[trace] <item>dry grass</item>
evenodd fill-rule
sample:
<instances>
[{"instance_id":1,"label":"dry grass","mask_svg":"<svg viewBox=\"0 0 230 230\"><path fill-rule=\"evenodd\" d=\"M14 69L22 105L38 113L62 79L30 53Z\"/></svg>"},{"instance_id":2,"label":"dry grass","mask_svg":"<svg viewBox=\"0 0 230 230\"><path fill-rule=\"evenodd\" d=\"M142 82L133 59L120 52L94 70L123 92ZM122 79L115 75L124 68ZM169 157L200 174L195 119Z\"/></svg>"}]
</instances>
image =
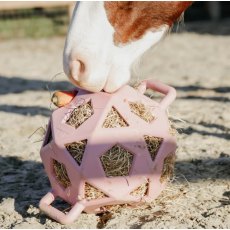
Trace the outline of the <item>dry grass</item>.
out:
<instances>
[{"instance_id":1,"label":"dry grass","mask_svg":"<svg viewBox=\"0 0 230 230\"><path fill-rule=\"evenodd\" d=\"M160 180L161 184L162 183L169 180L173 177L174 171L175 158L175 154L170 154L170 155L166 157L164 161L163 168Z\"/></svg>"},{"instance_id":2,"label":"dry grass","mask_svg":"<svg viewBox=\"0 0 230 230\"><path fill-rule=\"evenodd\" d=\"M137 197L142 197L146 195L147 195L149 185L149 181L148 181L144 183L140 186L130 193L130 195Z\"/></svg>"},{"instance_id":3,"label":"dry grass","mask_svg":"<svg viewBox=\"0 0 230 230\"><path fill-rule=\"evenodd\" d=\"M82 140L82 141L70 143L65 145L66 148L71 155L78 164L79 165L81 165L82 160L84 153L87 142L87 140Z\"/></svg>"},{"instance_id":4,"label":"dry grass","mask_svg":"<svg viewBox=\"0 0 230 230\"><path fill-rule=\"evenodd\" d=\"M61 163L55 160L53 160L53 164L54 172L59 183L65 188L69 187L71 184L70 180L68 176L67 171L64 164Z\"/></svg>"},{"instance_id":5,"label":"dry grass","mask_svg":"<svg viewBox=\"0 0 230 230\"><path fill-rule=\"evenodd\" d=\"M150 136L146 135L145 134L144 138L147 145L147 147L153 161L154 161L160 147L163 141L163 138Z\"/></svg>"},{"instance_id":6,"label":"dry grass","mask_svg":"<svg viewBox=\"0 0 230 230\"><path fill-rule=\"evenodd\" d=\"M123 127L127 127L128 125L128 124L122 117L114 107L113 106L111 110L108 114L103 124L103 128L112 128Z\"/></svg>"},{"instance_id":7,"label":"dry grass","mask_svg":"<svg viewBox=\"0 0 230 230\"><path fill-rule=\"evenodd\" d=\"M125 149L118 145L113 146L113 147L100 157L100 159L102 163L103 168L107 177L122 176L128 176L132 164L133 158L133 154L132 154Z\"/></svg>"},{"instance_id":8,"label":"dry grass","mask_svg":"<svg viewBox=\"0 0 230 230\"><path fill-rule=\"evenodd\" d=\"M69 119L65 122L68 124L76 128L76 129L82 124L90 117L93 115L93 109L91 103L91 101L87 102L89 103L85 103L81 105L80 105L74 109L70 115Z\"/></svg>"},{"instance_id":9,"label":"dry grass","mask_svg":"<svg viewBox=\"0 0 230 230\"><path fill-rule=\"evenodd\" d=\"M169 119L169 125L170 125L169 129L169 133L173 136L177 137L178 133L178 132L175 126L175 123Z\"/></svg>"},{"instance_id":10,"label":"dry grass","mask_svg":"<svg viewBox=\"0 0 230 230\"><path fill-rule=\"evenodd\" d=\"M93 186L87 183L85 183L85 197L87 200L98 199L102 198L107 197L105 194Z\"/></svg>"},{"instance_id":11,"label":"dry grass","mask_svg":"<svg viewBox=\"0 0 230 230\"><path fill-rule=\"evenodd\" d=\"M120 204L116 205L107 205L103 207L102 208L103 211L107 211L113 213L118 213L122 208L126 208L130 205L128 204Z\"/></svg>"},{"instance_id":12,"label":"dry grass","mask_svg":"<svg viewBox=\"0 0 230 230\"><path fill-rule=\"evenodd\" d=\"M142 103L138 102L129 102L129 104L131 111L132 112L138 116L142 119L149 123L153 121L155 118L152 114L150 110L147 106Z\"/></svg>"}]
</instances>

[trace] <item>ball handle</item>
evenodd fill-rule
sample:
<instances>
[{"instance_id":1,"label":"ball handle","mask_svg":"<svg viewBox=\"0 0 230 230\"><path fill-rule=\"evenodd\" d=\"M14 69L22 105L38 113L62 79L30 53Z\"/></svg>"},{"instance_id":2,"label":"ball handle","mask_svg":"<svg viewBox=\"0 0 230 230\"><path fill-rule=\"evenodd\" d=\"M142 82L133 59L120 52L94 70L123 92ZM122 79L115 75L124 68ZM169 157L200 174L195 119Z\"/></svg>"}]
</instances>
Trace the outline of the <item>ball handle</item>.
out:
<instances>
[{"instance_id":1,"label":"ball handle","mask_svg":"<svg viewBox=\"0 0 230 230\"><path fill-rule=\"evenodd\" d=\"M52 191L50 192L49 192L41 199L39 204L39 208L51 218L62 224L70 224L75 221L84 209L85 207L83 203L81 202L75 204L67 214L65 214L54 207L50 204L55 200L56 196Z\"/></svg>"},{"instance_id":2,"label":"ball handle","mask_svg":"<svg viewBox=\"0 0 230 230\"><path fill-rule=\"evenodd\" d=\"M141 82L141 84L137 87L138 91L143 94L145 93L146 89L151 89L155 91L159 92L165 95L163 99L160 102L160 107L165 110L166 110L169 105L175 100L176 96L176 91L173 87L166 85L161 82L157 80L145 80Z\"/></svg>"}]
</instances>

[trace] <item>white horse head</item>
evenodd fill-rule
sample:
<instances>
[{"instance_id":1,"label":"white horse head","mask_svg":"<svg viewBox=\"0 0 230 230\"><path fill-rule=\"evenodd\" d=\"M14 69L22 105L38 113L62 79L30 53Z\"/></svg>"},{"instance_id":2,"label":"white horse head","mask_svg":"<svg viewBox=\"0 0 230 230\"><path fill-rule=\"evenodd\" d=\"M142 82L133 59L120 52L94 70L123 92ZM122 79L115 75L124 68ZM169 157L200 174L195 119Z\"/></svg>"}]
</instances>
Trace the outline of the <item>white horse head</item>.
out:
<instances>
[{"instance_id":1,"label":"white horse head","mask_svg":"<svg viewBox=\"0 0 230 230\"><path fill-rule=\"evenodd\" d=\"M168 30L190 4L190 2L97 2L78 2L75 7L65 45L63 59L64 71L72 83L77 86L93 92L97 92L103 90L107 92L114 92L130 80L131 75L140 63L144 64L142 60L143 54L147 51L151 50L164 36Z\"/></svg>"}]
</instances>

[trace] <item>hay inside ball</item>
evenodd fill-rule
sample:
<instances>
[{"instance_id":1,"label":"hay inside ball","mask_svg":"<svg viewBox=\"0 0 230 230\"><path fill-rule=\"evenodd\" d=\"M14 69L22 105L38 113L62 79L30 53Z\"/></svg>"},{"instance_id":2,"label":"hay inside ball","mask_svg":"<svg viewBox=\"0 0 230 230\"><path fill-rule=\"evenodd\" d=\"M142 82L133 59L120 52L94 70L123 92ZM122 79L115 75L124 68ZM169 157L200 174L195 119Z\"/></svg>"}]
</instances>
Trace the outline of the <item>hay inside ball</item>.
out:
<instances>
[{"instance_id":1,"label":"hay inside ball","mask_svg":"<svg viewBox=\"0 0 230 230\"><path fill-rule=\"evenodd\" d=\"M154 161L158 151L163 141L163 138L150 136L146 135L145 134L144 138L147 145L147 147L153 161Z\"/></svg>"},{"instance_id":2,"label":"hay inside ball","mask_svg":"<svg viewBox=\"0 0 230 230\"><path fill-rule=\"evenodd\" d=\"M123 176L127 176L129 175L129 171L131 167L133 159L133 154L128 151L120 146L118 145L113 146L113 147L100 157L100 159L102 163L103 168L107 177Z\"/></svg>"},{"instance_id":3,"label":"hay inside ball","mask_svg":"<svg viewBox=\"0 0 230 230\"><path fill-rule=\"evenodd\" d=\"M87 200L91 200L96 199L107 197L105 194L98 189L88 183L85 183L85 197Z\"/></svg>"},{"instance_id":4,"label":"hay inside ball","mask_svg":"<svg viewBox=\"0 0 230 230\"><path fill-rule=\"evenodd\" d=\"M144 183L136 189L130 193L130 195L138 197L145 197L143 196L147 195L149 183L148 179L147 182Z\"/></svg>"},{"instance_id":5,"label":"hay inside ball","mask_svg":"<svg viewBox=\"0 0 230 230\"><path fill-rule=\"evenodd\" d=\"M112 107L112 108L108 114L103 124L103 128L110 128L123 127L127 127L128 125L128 124L122 117L114 107Z\"/></svg>"},{"instance_id":6,"label":"hay inside ball","mask_svg":"<svg viewBox=\"0 0 230 230\"><path fill-rule=\"evenodd\" d=\"M59 183L65 188L69 187L71 184L65 165L61 163L56 160L53 160L53 165L54 173Z\"/></svg>"},{"instance_id":7,"label":"hay inside ball","mask_svg":"<svg viewBox=\"0 0 230 230\"><path fill-rule=\"evenodd\" d=\"M175 154L171 154L165 158L164 161L163 168L160 180L161 184L162 183L166 181L170 181L168 180L172 179L174 173L175 157L176 159Z\"/></svg>"},{"instance_id":8,"label":"hay inside ball","mask_svg":"<svg viewBox=\"0 0 230 230\"><path fill-rule=\"evenodd\" d=\"M76 128L76 129L82 124L90 117L93 115L93 109L91 103L91 101L84 103L81 105L80 105L73 110L70 115L69 118L66 123Z\"/></svg>"},{"instance_id":9,"label":"hay inside ball","mask_svg":"<svg viewBox=\"0 0 230 230\"><path fill-rule=\"evenodd\" d=\"M78 164L79 165L81 165L82 160L85 149L87 142L87 140L82 140L82 141L70 143L65 145L65 146L67 150Z\"/></svg>"},{"instance_id":10,"label":"hay inside ball","mask_svg":"<svg viewBox=\"0 0 230 230\"><path fill-rule=\"evenodd\" d=\"M131 111L142 119L149 123L153 121L155 117L154 116L151 112L150 108L143 104L144 103L138 102L129 102L129 104Z\"/></svg>"}]
</instances>

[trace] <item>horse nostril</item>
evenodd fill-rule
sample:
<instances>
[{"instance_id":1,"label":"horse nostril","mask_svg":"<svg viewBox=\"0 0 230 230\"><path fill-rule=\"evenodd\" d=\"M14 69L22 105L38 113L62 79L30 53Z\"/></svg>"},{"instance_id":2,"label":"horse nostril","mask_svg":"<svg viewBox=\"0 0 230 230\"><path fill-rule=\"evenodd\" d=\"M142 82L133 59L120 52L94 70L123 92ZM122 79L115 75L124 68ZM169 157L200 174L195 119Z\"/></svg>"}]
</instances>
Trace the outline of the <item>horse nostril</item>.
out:
<instances>
[{"instance_id":1,"label":"horse nostril","mask_svg":"<svg viewBox=\"0 0 230 230\"><path fill-rule=\"evenodd\" d=\"M78 59L76 59L74 60L69 63L70 71L70 75L69 77L72 82L74 82L74 84L77 84L81 81L83 76L85 75L86 67L83 61Z\"/></svg>"},{"instance_id":2,"label":"horse nostril","mask_svg":"<svg viewBox=\"0 0 230 230\"><path fill-rule=\"evenodd\" d=\"M79 76L79 75L81 68L81 63L77 60L73 60L75 61L71 61L70 64L70 74L72 78L73 76L76 80Z\"/></svg>"},{"instance_id":3,"label":"horse nostril","mask_svg":"<svg viewBox=\"0 0 230 230\"><path fill-rule=\"evenodd\" d=\"M84 73L85 71L85 67L84 63L80 60L78 60L80 64L80 73Z\"/></svg>"}]
</instances>

